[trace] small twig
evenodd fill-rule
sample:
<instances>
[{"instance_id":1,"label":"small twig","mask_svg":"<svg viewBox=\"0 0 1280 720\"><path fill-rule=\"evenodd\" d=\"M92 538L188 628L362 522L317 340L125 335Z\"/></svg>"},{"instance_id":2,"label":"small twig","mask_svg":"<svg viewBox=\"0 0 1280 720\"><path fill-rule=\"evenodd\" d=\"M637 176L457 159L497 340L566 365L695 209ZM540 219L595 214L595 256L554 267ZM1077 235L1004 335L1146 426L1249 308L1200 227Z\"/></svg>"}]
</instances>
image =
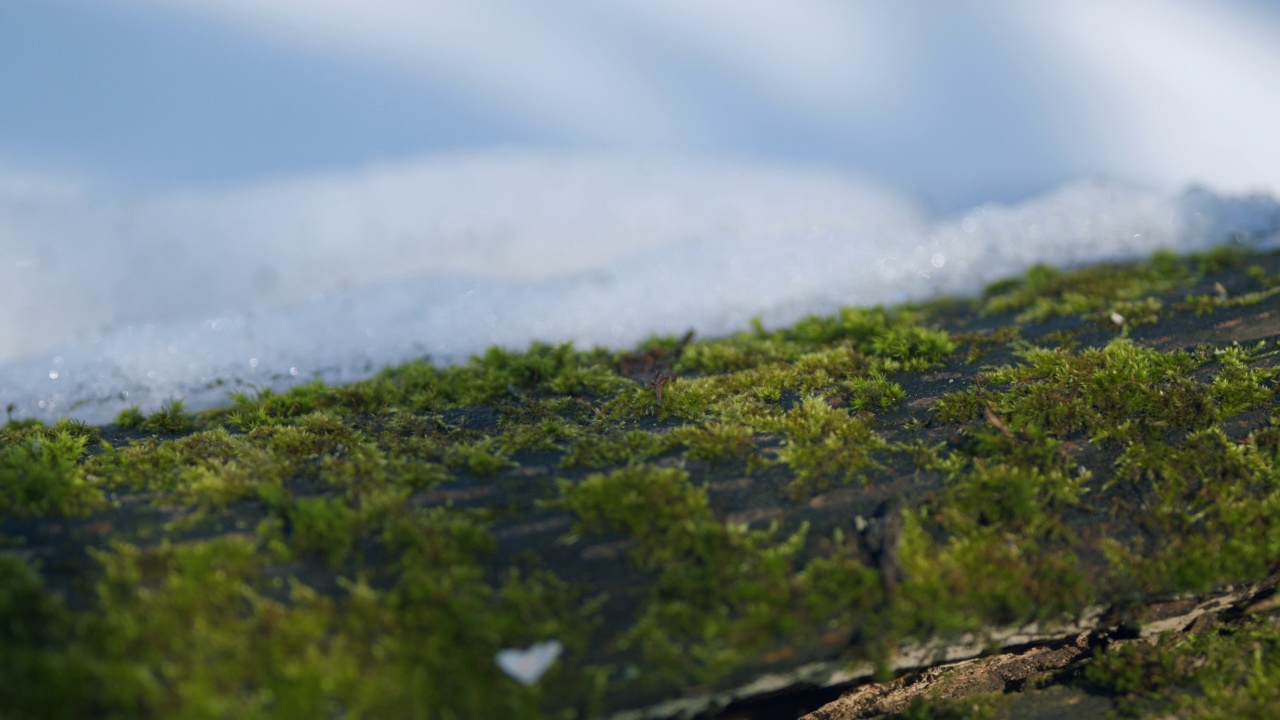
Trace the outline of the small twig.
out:
<instances>
[{"instance_id":1,"label":"small twig","mask_svg":"<svg viewBox=\"0 0 1280 720\"><path fill-rule=\"evenodd\" d=\"M1008 438L1012 440L1018 440L1015 435L995 414L988 405L984 409L985 416L988 422Z\"/></svg>"},{"instance_id":2,"label":"small twig","mask_svg":"<svg viewBox=\"0 0 1280 720\"><path fill-rule=\"evenodd\" d=\"M684 349L695 337L695 332L693 329L689 329L672 352L673 360L678 360L681 356Z\"/></svg>"},{"instance_id":3,"label":"small twig","mask_svg":"<svg viewBox=\"0 0 1280 720\"><path fill-rule=\"evenodd\" d=\"M657 407L661 409L663 402L662 389L664 385L672 379L669 375L660 371L654 378L651 384L655 390Z\"/></svg>"}]
</instances>

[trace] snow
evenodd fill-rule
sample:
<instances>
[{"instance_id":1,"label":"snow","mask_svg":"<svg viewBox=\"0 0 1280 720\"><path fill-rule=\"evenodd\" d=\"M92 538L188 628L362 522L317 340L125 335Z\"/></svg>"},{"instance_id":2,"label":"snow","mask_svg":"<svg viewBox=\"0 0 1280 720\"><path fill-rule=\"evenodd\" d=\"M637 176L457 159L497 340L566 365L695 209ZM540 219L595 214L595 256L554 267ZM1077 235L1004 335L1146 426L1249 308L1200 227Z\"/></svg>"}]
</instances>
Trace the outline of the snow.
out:
<instances>
[{"instance_id":1,"label":"snow","mask_svg":"<svg viewBox=\"0 0 1280 720\"><path fill-rule=\"evenodd\" d=\"M355 172L171 196L115 197L82 188L0 181L0 403L14 405L13 417L73 417L103 423L131 404L150 412L166 399L182 397L192 409L224 404L229 390L266 386L281 388L317 377L335 383L367 377L386 365L428 355L436 363L458 362L494 343L518 349L535 340L626 348L655 333L717 335L746 327L753 315L773 326L844 305L868 305L968 293L1041 262L1061 266L1146 256L1159 247L1188 252L1236 240L1263 247L1280 232L1280 203L1267 196L1226 196L1195 188L1175 194L1097 180L1075 182L1014 206L984 205L952 217L934 218L907 193L827 169L668 155L491 151L372 167Z\"/></svg>"}]
</instances>

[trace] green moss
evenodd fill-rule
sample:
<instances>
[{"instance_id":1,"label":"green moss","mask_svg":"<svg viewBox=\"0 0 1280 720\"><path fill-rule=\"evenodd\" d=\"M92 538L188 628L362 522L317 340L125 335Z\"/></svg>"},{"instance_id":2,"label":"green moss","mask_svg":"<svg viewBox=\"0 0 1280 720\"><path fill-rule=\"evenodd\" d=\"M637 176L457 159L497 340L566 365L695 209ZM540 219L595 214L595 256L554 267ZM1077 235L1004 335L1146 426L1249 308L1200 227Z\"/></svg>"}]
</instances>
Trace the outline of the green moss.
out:
<instances>
[{"instance_id":1,"label":"green moss","mask_svg":"<svg viewBox=\"0 0 1280 720\"><path fill-rule=\"evenodd\" d=\"M1280 371L1273 368L1254 368L1247 366L1251 356L1239 347L1229 347L1215 354L1219 369L1212 382L1211 393L1222 417L1232 417L1244 411L1267 406L1275 399L1276 389L1274 379ZM1255 348L1254 356L1261 355L1266 346L1264 341Z\"/></svg>"},{"instance_id":2,"label":"green moss","mask_svg":"<svg viewBox=\"0 0 1280 720\"><path fill-rule=\"evenodd\" d=\"M850 401L850 406L854 411L884 409L889 408L899 403L904 398L904 393L900 385L888 380L881 372L872 372L866 377L856 377L842 383L843 387L849 391Z\"/></svg>"},{"instance_id":3,"label":"green moss","mask_svg":"<svg viewBox=\"0 0 1280 720\"><path fill-rule=\"evenodd\" d=\"M982 375L990 385L1008 386L1008 390L993 397L989 407L1016 429L1040 429L1057 435L1084 432L1096 440L1108 439L1122 441L1143 437L1151 438L1169 430L1203 428L1216 419L1209 389L1187 377L1205 361L1186 352L1163 353L1119 338L1100 348L1074 352L1027 347L1017 352L1024 365L998 367Z\"/></svg>"},{"instance_id":4,"label":"green moss","mask_svg":"<svg viewBox=\"0 0 1280 720\"><path fill-rule=\"evenodd\" d=\"M140 429L146 420L146 415L140 411L139 407L135 405L122 410L115 419L115 423L126 429Z\"/></svg>"},{"instance_id":5,"label":"green moss","mask_svg":"<svg viewBox=\"0 0 1280 720\"><path fill-rule=\"evenodd\" d=\"M857 479L862 471L877 466L871 452L886 447L864 421L830 405L820 397L808 397L784 416L768 423L768 430L785 433L787 441L779 455L779 459L795 469L796 478L789 489L797 498L827 488L832 480L848 482Z\"/></svg>"},{"instance_id":6,"label":"green moss","mask_svg":"<svg viewBox=\"0 0 1280 720\"><path fill-rule=\"evenodd\" d=\"M1051 620L1072 609L1084 607L1095 597L1096 589L1090 586L1076 556L1062 552L1044 552L1033 542L992 525L980 526L941 543L929 535L917 518L907 515L902 538L901 561L906 577L898 591L893 610L894 631L903 635L943 634L1026 621L1037 617Z\"/></svg>"},{"instance_id":7,"label":"green moss","mask_svg":"<svg viewBox=\"0 0 1280 720\"><path fill-rule=\"evenodd\" d=\"M687 425L672 431L671 438L687 447L685 457L694 460L705 460L715 462L724 462L736 460L746 461L755 450L754 435L748 427L734 423L722 422L714 422L701 425Z\"/></svg>"},{"instance_id":8,"label":"green moss","mask_svg":"<svg viewBox=\"0 0 1280 720\"><path fill-rule=\"evenodd\" d=\"M683 469L636 466L609 473L596 473L577 484L561 481L562 506L575 517L575 534L624 533L634 542L626 557L637 569L657 573L652 597L633 625L616 640L618 649L638 651L653 677L649 680L713 682L777 640L780 634L798 629L790 612L800 602L795 561L806 540L807 526L779 543L774 538L776 530L753 531L744 526L722 523L711 513L705 489L693 486Z\"/></svg>"},{"instance_id":9,"label":"green moss","mask_svg":"<svg viewBox=\"0 0 1280 720\"><path fill-rule=\"evenodd\" d=\"M872 354L888 361L883 366L891 370L901 369L910 372L919 372L937 366L954 351L955 345L946 332L918 327L894 328L872 342Z\"/></svg>"},{"instance_id":10,"label":"green moss","mask_svg":"<svg viewBox=\"0 0 1280 720\"><path fill-rule=\"evenodd\" d=\"M375 378L341 387L329 387L318 381L294 387L282 394L267 389L252 393L232 393L233 406L225 413L228 421L246 430L326 409L343 416L352 414L381 415L393 409L423 412L479 405L529 395L598 395L617 391L627 382L614 371L612 354L604 351L578 352L569 344L553 345L534 343L527 352L519 353L496 347L460 366L439 369L424 361L412 362L382 371Z\"/></svg>"},{"instance_id":11,"label":"green moss","mask_svg":"<svg viewBox=\"0 0 1280 720\"><path fill-rule=\"evenodd\" d=\"M316 554L322 557L332 566L342 561L351 549L353 540L358 534L358 515L339 498L316 497L300 499L286 514L292 538L291 545L303 552Z\"/></svg>"},{"instance_id":12,"label":"green moss","mask_svg":"<svg viewBox=\"0 0 1280 720\"><path fill-rule=\"evenodd\" d=\"M446 454L445 461L450 467L464 468L473 474L482 477L492 475L515 464L502 452L498 441L493 438L484 438L479 440L454 447Z\"/></svg>"},{"instance_id":13,"label":"green moss","mask_svg":"<svg viewBox=\"0 0 1280 720\"><path fill-rule=\"evenodd\" d=\"M688 473L679 469L643 465L624 468L610 473L594 473L578 484L561 480L562 506L574 514L576 532L597 534L621 530L635 538L639 546L631 555L639 567L654 570L696 550L689 544L697 539L684 532L686 525L713 521L705 491L688 483Z\"/></svg>"},{"instance_id":14,"label":"green moss","mask_svg":"<svg viewBox=\"0 0 1280 720\"><path fill-rule=\"evenodd\" d=\"M178 399L165 402L159 410L149 416L137 426L141 429L150 432L161 434L176 434L188 432L195 427L191 417L185 410L184 402Z\"/></svg>"},{"instance_id":15,"label":"green moss","mask_svg":"<svg viewBox=\"0 0 1280 720\"><path fill-rule=\"evenodd\" d=\"M845 308L832 316L809 316L787 329L771 332L758 325L753 332L743 332L726 339L696 342L685 348L676 370L685 372L721 373L753 369L765 365L800 360L806 353L841 347L891 362L893 368L904 367L911 370L919 370L938 364L955 349L947 333L921 326L919 315L906 311L891 312L878 306L871 309Z\"/></svg>"},{"instance_id":16,"label":"green moss","mask_svg":"<svg viewBox=\"0 0 1280 720\"><path fill-rule=\"evenodd\" d=\"M0 649L0 678L0 706L10 718L82 718L90 714L96 689L93 656L82 648L68 646L74 636L74 617L61 602L47 591L39 574L15 557L0 552Z\"/></svg>"},{"instance_id":17,"label":"green moss","mask_svg":"<svg viewBox=\"0 0 1280 720\"><path fill-rule=\"evenodd\" d=\"M362 718L392 714L539 717L543 692L568 693L580 698L585 710L593 706L594 671L572 679L551 673L542 687L526 688L501 675L491 659L496 649L533 638L559 637L570 652L583 653L598 605L546 573L509 573L495 588L485 581L474 560L487 549L483 530L455 514L401 515L387 530L389 542L399 551L404 570L393 588L382 592L359 580L340 580L344 591L337 597L326 596L295 580L282 582L270 563L275 554L247 535L144 549L118 543L98 555L105 573L98 589L101 616L80 642L96 648L108 661L94 666L90 678L99 682L101 706L130 716L311 717L339 712ZM68 674L64 683L83 678Z\"/></svg>"},{"instance_id":18,"label":"green moss","mask_svg":"<svg viewBox=\"0 0 1280 720\"><path fill-rule=\"evenodd\" d=\"M1215 427L1192 433L1172 447L1152 444L1135 444L1118 459L1116 478L1141 486L1153 496L1147 523L1170 538L1158 548L1144 548L1141 544L1125 549L1113 547L1114 561L1134 585L1141 587L1174 587L1180 590L1202 591L1228 578L1260 578L1280 552L1280 525L1273 514L1280 505L1280 475L1272 457L1254 442L1235 443Z\"/></svg>"},{"instance_id":19,"label":"green moss","mask_svg":"<svg viewBox=\"0 0 1280 720\"><path fill-rule=\"evenodd\" d=\"M1028 467L1010 463L988 464L975 462L967 473L957 478L953 488L941 505L941 523L956 535L973 533L984 527L998 527L1010 532L1033 538L1043 538L1053 534L1060 524L1059 515L1063 507L1077 502L1088 478L1087 474L1070 474L1059 469L1042 469L1038 466Z\"/></svg>"},{"instance_id":20,"label":"green moss","mask_svg":"<svg viewBox=\"0 0 1280 720\"><path fill-rule=\"evenodd\" d=\"M1235 325L1193 320L1191 311L1249 313L1247 303L1273 302L1270 270L1280 259L1219 254L1063 271L1038 268L974 301L943 301L920 307L854 309L718 339L656 338L632 354L536 343L524 352L496 348L451 369L413 361L356 384L238 393L227 408L191 415L176 401L148 417L126 410L110 428L11 421L0 429L0 533L62 562L59 572L36 571L0 552L0 636L22 649L4 669L58 693L63 671L77 686L56 700L0 689L0 714L241 717L588 717L677 695L694 685L720 690L750 681L762 668L840 656L883 660L902 642L1032 619L1055 620L1089 605L1212 588L1265 576L1280 553L1280 421L1275 388L1277 351L1269 341L1242 347L1221 339ZM539 682L527 687L501 673L493 654L555 638L566 652ZM1175 294L1218 279L1256 292L1181 305ZM91 514L63 544L44 522L76 513ZM1196 349L1168 350L1169 324L1196 335ZM5 628L4 615L43 621L47 634ZM44 582L76 593L75 611L59 604ZM69 547L92 547L93 563L72 556ZM864 516L886 496L902 505Z\"/></svg>"},{"instance_id":21,"label":"green moss","mask_svg":"<svg viewBox=\"0 0 1280 720\"><path fill-rule=\"evenodd\" d=\"M673 448L678 438L674 436L642 430L617 430L613 432L589 435L574 443L561 458L561 466L565 468L581 467L598 468L630 463L640 463L657 456Z\"/></svg>"},{"instance_id":22,"label":"green moss","mask_svg":"<svg viewBox=\"0 0 1280 720\"><path fill-rule=\"evenodd\" d=\"M1041 265L1031 268L1024 277L991 285L985 292L983 311L989 314L1017 312L1017 322L1022 323L1063 316L1082 315L1101 311L1117 302L1134 301L1146 296L1190 285L1201 272L1209 272L1208 266L1219 261L1208 259L1198 263L1193 259L1185 260L1164 251L1155 253L1148 262L1120 265L1103 265L1064 271Z\"/></svg>"},{"instance_id":23,"label":"green moss","mask_svg":"<svg viewBox=\"0 0 1280 720\"><path fill-rule=\"evenodd\" d=\"M109 448L85 461L84 470L105 486L115 488L127 487L170 492L184 496L186 502L198 502L203 499L219 506L251 494L251 485L279 479L288 460L274 454L250 437L231 434L219 427L162 443L154 439L136 441L122 448Z\"/></svg>"},{"instance_id":24,"label":"green moss","mask_svg":"<svg viewBox=\"0 0 1280 720\"><path fill-rule=\"evenodd\" d=\"M878 343L885 345L885 339L897 333L916 328L920 318L907 311L894 312L881 307L869 308L843 308L837 314L829 316L810 316L803 319L793 327L780 333L786 338L810 348L844 342L862 351L873 348Z\"/></svg>"},{"instance_id":25,"label":"green moss","mask_svg":"<svg viewBox=\"0 0 1280 720\"><path fill-rule=\"evenodd\" d=\"M1166 636L1156 643L1128 643L1100 652L1086 668L1086 679L1099 688L1121 695L1120 708L1125 715L1135 715L1192 718L1216 718L1271 717L1280 712L1280 636L1273 618L1248 619L1239 626L1184 636Z\"/></svg>"},{"instance_id":26,"label":"green moss","mask_svg":"<svg viewBox=\"0 0 1280 720\"><path fill-rule=\"evenodd\" d=\"M983 410L990 401L992 395L979 388L971 388L948 393L934 402L930 409L934 416L941 422L951 424L960 424L980 416Z\"/></svg>"},{"instance_id":27,"label":"green moss","mask_svg":"<svg viewBox=\"0 0 1280 720\"><path fill-rule=\"evenodd\" d=\"M1201 274L1209 274L1240 267L1253 257L1253 253L1249 250L1238 245L1223 245L1191 256L1190 260Z\"/></svg>"},{"instance_id":28,"label":"green moss","mask_svg":"<svg viewBox=\"0 0 1280 720\"><path fill-rule=\"evenodd\" d=\"M992 331L974 331L952 334L952 340L959 346L968 345L968 350L966 355L967 361L971 364L976 362L990 352L1014 343L1020 339L1021 328L1015 325L1011 325L998 328Z\"/></svg>"},{"instance_id":29,"label":"green moss","mask_svg":"<svg viewBox=\"0 0 1280 720\"><path fill-rule=\"evenodd\" d=\"M522 422L514 423L503 435L500 441L504 451L508 454L522 450L543 451L564 451L570 444L583 433L576 425L558 417L540 417L534 416Z\"/></svg>"},{"instance_id":30,"label":"green moss","mask_svg":"<svg viewBox=\"0 0 1280 720\"><path fill-rule=\"evenodd\" d=\"M89 510L100 505L102 495L85 481L84 472L77 462L86 451L87 437L63 430L57 430L51 434L27 433L30 437L0 449L0 517L13 516L67 515Z\"/></svg>"},{"instance_id":31,"label":"green moss","mask_svg":"<svg viewBox=\"0 0 1280 720\"><path fill-rule=\"evenodd\" d=\"M82 440L86 443L96 443L100 441L100 434L98 429L79 421L63 417L50 427L36 420L12 421L0 428L0 448L35 440L50 440L62 436Z\"/></svg>"},{"instance_id":32,"label":"green moss","mask_svg":"<svg viewBox=\"0 0 1280 720\"><path fill-rule=\"evenodd\" d=\"M685 349L677 369L684 372L695 371L706 373L722 373L751 369L761 365L794 360L803 352L800 346L772 333L740 333L728 339L697 342Z\"/></svg>"},{"instance_id":33,"label":"green moss","mask_svg":"<svg viewBox=\"0 0 1280 720\"><path fill-rule=\"evenodd\" d=\"M826 627L864 627L867 634L873 637L878 633L873 628L886 601L886 590L879 570L867 564L860 547L862 542L854 535L837 528L829 538L820 539L817 544L821 551L806 563L793 580L799 598L808 616L825 620Z\"/></svg>"},{"instance_id":34,"label":"green moss","mask_svg":"<svg viewBox=\"0 0 1280 720\"><path fill-rule=\"evenodd\" d=\"M1112 324L1126 329L1141 325L1156 323L1165 304L1159 298L1147 297L1140 300L1129 300L1115 302L1101 312L1098 319L1103 325Z\"/></svg>"}]
</instances>

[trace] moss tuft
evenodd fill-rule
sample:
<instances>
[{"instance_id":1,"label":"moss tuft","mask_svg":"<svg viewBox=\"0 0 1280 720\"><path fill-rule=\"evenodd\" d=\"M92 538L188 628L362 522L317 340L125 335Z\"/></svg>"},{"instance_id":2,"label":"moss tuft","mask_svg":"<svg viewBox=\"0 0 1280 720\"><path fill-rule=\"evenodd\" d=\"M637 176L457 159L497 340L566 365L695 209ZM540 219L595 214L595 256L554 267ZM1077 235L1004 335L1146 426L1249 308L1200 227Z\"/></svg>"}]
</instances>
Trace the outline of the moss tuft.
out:
<instances>
[{"instance_id":1,"label":"moss tuft","mask_svg":"<svg viewBox=\"0 0 1280 720\"><path fill-rule=\"evenodd\" d=\"M165 402L159 410L149 416L137 426L141 429L150 432L161 434L178 434L191 431L194 427L193 418L186 412L184 402L178 399Z\"/></svg>"},{"instance_id":2,"label":"moss tuft","mask_svg":"<svg viewBox=\"0 0 1280 720\"><path fill-rule=\"evenodd\" d=\"M53 434L21 441L0 450L0 517L7 515L29 516L64 515L85 512L100 505L101 494L85 482L83 471L77 462L85 452L87 439L59 429Z\"/></svg>"}]
</instances>

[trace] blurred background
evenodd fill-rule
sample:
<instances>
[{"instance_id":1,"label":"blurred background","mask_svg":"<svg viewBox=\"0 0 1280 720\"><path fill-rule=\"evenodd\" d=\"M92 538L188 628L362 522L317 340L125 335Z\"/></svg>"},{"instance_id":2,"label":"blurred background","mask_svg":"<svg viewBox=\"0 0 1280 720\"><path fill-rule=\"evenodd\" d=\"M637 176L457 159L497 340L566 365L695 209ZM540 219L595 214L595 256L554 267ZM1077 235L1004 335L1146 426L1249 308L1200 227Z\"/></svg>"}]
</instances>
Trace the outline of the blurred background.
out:
<instances>
[{"instance_id":1,"label":"blurred background","mask_svg":"<svg viewBox=\"0 0 1280 720\"><path fill-rule=\"evenodd\" d=\"M98 421L120 407L205 391L208 404L225 399L224 385L352 378L414 356L452 363L493 343L519 347L532 339L627 345L651 333L732 332L757 314L774 323L834 307L970 292L1036 262L1067 264L1141 255L1161 246L1191 249L1280 228L1280 2L1261 0L1074 0L1070 2L829 0L448 0L3 0L0 4L0 400L33 415L75 411Z\"/></svg>"},{"instance_id":2,"label":"blurred background","mask_svg":"<svg viewBox=\"0 0 1280 720\"><path fill-rule=\"evenodd\" d=\"M6 0L0 6L0 166L7 176L72 178L153 190L217 186L360 167L369 163L492 147L609 148L673 151L828 166L867 175L915 193L941 214L991 200L1015 201L1081 175L1100 174L1146 184L1205 183L1224 191L1280 188L1280 89L1280 4L1270 0L1075 0L1071 2L827 0L619 0L615 2L484 0Z\"/></svg>"}]
</instances>

